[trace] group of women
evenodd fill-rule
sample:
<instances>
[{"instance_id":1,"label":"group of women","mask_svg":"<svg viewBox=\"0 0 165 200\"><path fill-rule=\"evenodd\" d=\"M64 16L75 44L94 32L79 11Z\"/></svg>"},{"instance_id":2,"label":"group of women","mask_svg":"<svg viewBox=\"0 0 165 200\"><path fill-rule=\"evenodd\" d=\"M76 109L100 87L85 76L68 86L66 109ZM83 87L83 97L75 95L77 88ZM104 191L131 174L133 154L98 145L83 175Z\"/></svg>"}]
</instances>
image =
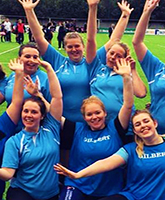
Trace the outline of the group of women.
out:
<instances>
[{"instance_id":1,"label":"group of women","mask_svg":"<svg viewBox=\"0 0 165 200\"><path fill-rule=\"evenodd\" d=\"M67 33L64 40L66 53L69 57L64 57L49 44L44 37L43 33L34 11L39 1L25 0L18 0L24 8L28 22L38 47L31 44L21 46L18 60L10 61L9 67L16 72L5 81L6 86L4 92L2 86L1 101L8 100L5 90L10 90L10 100L14 83L13 96L6 111L0 118L0 136L5 138L0 141L3 155L2 165L0 169L0 179L5 180L11 179L10 186L7 192L7 200L96 200L100 199L135 200L165 200L165 188L164 181L165 175L164 162L165 150L164 139L162 135L165 131L163 120L163 84L159 85L164 74L164 64L149 51L143 42L146 30L151 14L156 7L159 0L146 0L143 12L136 28L133 43L137 56L149 82L151 97L151 110L153 118L148 110L134 111L133 100L133 94L141 98L146 95L146 88L136 71L135 62L131 57L128 46L120 41L128 22L130 14L133 10L127 2L123 0L118 5L122 13L109 41L96 52L97 12L99 0L87 0L89 10L87 28L86 58L82 55L85 47L81 36L75 32ZM60 164L60 143L64 146L71 147L69 161L69 170ZM59 191L58 173L66 176L63 188ZM16 126L20 117L20 111L23 125L23 129L17 128L18 133L12 136L16 131ZM38 70L39 64L43 67L47 73ZM120 166L126 166L126 184L124 178L125 168ZM135 141L130 142L133 135L134 131ZM45 61L39 60L40 54ZM23 89L25 99L23 104ZM61 137L60 141L60 129L62 129ZM4 143L6 148L3 153ZM26 82L25 91L23 86ZM130 124L131 118L133 129ZM158 126L158 134L156 129Z\"/></svg>"}]
</instances>

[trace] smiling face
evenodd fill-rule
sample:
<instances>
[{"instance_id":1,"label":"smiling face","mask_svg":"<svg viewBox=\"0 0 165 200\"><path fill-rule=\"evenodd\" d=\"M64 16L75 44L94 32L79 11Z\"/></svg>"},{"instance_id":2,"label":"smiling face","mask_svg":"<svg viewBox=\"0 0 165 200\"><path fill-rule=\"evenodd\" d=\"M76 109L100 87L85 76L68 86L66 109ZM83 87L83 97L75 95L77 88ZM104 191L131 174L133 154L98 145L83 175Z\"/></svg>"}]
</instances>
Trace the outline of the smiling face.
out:
<instances>
[{"instance_id":1,"label":"smiling face","mask_svg":"<svg viewBox=\"0 0 165 200\"><path fill-rule=\"evenodd\" d=\"M132 122L133 122L134 132L137 136L138 136L144 141L148 139L150 139L154 137L155 137L156 133L157 121L152 119L148 113L141 113L139 114L134 116Z\"/></svg>"},{"instance_id":2,"label":"smiling face","mask_svg":"<svg viewBox=\"0 0 165 200\"><path fill-rule=\"evenodd\" d=\"M24 70L25 74L31 75L35 73L37 70L39 65L38 61L39 55L39 51L37 49L29 47L27 47L23 49L21 53L21 56L19 57L20 59L24 64Z\"/></svg>"},{"instance_id":3,"label":"smiling face","mask_svg":"<svg viewBox=\"0 0 165 200\"><path fill-rule=\"evenodd\" d=\"M108 63L106 63L110 68L114 68L112 67L116 66L116 60L122 58L124 58L126 53L125 49L120 45L118 44L114 44L108 51L106 55L106 62Z\"/></svg>"},{"instance_id":4,"label":"smiling face","mask_svg":"<svg viewBox=\"0 0 165 200\"><path fill-rule=\"evenodd\" d=\"M84 114L84 119L87 123L90 126L91 130L100 130L104 128L105 126L105 118L107 114L105 112L102 108L98 103L88 103L90 104L86 104L84 111L85 111Z\"/></svg>"},{"instance_id":5,"label":"smiling face","mask_svg":"<svg viewBox=\"0 0 165 200\"><path fill-rule=\"evenodd\" d=\"M80 62L82 60L83 56L84 46L80 38L71 38L66 40L65 48L66 52L68 55L68 56L70 59L71 60L75 62Z\"/></svg>"},{"instance_id":6,"label":"smiling face","mask_svg":"<svg viewBox=\"0 0 165 200\"><path fill-rule=\"evenodd\" d=\"M43 118L43 116L42 116L39 104L36 102L34 102L29 100L25 102L23 106L22 113L22 121L25 127L25 130L29 132L38 132L39 126L40 126L40 122Z\"/></svg>"}]
</instances>

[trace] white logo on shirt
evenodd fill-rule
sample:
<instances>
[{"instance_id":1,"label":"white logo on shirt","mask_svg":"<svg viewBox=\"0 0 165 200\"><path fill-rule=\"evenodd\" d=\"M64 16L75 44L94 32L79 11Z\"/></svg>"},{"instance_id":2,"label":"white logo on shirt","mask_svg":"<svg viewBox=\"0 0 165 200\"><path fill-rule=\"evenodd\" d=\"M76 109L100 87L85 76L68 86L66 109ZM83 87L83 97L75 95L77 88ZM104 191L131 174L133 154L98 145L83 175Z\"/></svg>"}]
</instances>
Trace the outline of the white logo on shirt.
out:
<instances>
[{"instance_id":1,"label":"white logo on shirt","mask_svg":"<svg viewBox=\"0 0 165 200\"><path fill-rule=\"evenodd\" d=\"M110 135L108 135L106 136L100 137L96 139L90 138L85 137L84 140L84 142L91 143L95 143L104 141L109 140L110 140Z\"/></svg>"}]
</instances>

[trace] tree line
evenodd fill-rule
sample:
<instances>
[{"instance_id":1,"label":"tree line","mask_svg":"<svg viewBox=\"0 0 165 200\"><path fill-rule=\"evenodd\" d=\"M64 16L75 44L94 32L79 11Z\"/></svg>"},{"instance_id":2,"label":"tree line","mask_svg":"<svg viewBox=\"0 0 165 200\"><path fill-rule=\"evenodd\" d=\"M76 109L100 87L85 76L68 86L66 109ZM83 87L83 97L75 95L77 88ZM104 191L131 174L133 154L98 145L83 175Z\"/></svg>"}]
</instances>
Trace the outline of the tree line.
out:
<instances>
[{"instance_id":1,"label":"tree line","mask_svg":"<svg viewBox=\"0 0 165 200\"><path fill-rule=\"evenodd\" d=\"M40 1L36 9L37 16L40 17L45 17L64 18L87 18L88 8L86 1L87 0L40 0ZM117 0L102 0L99 6L98 14L98 18L105 19L118 19L121 13L121 12L117 5ZM22 7L21 6L17 0L0 0L0 15L19 15L24 16L25 14ZM130 4L134 9L134 10L131 15L130 19L139 19L140 15L141 15L145 0L127 0ZM165 0L161 0L161 1L158 7L154 12L151 19L154 20L165 20Z\"/></svg>"}]
</instances>

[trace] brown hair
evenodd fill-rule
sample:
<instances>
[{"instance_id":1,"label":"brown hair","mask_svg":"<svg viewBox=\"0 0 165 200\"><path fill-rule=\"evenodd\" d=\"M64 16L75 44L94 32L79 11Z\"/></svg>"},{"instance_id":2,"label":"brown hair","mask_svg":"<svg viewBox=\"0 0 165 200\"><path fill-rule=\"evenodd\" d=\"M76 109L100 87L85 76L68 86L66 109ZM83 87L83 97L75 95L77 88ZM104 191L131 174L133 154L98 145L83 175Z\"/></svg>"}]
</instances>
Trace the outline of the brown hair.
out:
<instances>
[{"instance_id":1,"label":"brown hair","mask_svg":"<svg viewBox=\"0 0 165 200\"><path fill-rule=\"evenodd\" d=\"M23 49L28 48L33 48L37 50L38 50L39 54L40 57L40 52L37 45L35 43L31 42L30 42L26 44L23 44L20 46L18 54L19 56L19 58L22 54Z\"/></svg>"},{"instance_id":2,"label":"brown hair","mask_svg":"<svg viewBox=\"0 0 165 200\"><path fill-rule=\"evenodd\" d=\"M69 32L65 35L64 40L64 44L65 46L67 44L67 40L70 39L79 38L81 41L84 47L83 37L82 39L81 35L77 32Z\"/></svg>"},{"instance_id":3,"label":"brown hair","mask_svg":"<svg viewBox=\"0 0 165 200\"><path fill-rule=\"evenodd\" d=\"M117 41L113 43L110 47L109 49L108 47L107 53L112 47L112 46L116 45L116 44L120 46L124 49L125 53L124 54L124 58L126 58L130 53L130 49L127 44Z\"/></svg>"},{"instance_id":4,"label":"brown hair","mask_svg":"<svg viewBox=\"0 0 165 200\"><path fill-rule=\"evenodd\" d=\"M100 104L100 106L105 113L106 113L106 111L105 107L103 103L98 97L94 96L91 96L83 100L83 102L81 108L81 112L84 117L85 115L85 109L86 105L90 104L91 103L97 103L99 106Z\"/></svg>"},{"instance_id":5,"label":"brown hair","mask_svg":"<svg viewBox=\"0 0 165 200\"><path fill-rule=\"evenodd\" d=\"M42 118L44 118L47 112L46 111L46 107L44 102L41 98L36 96L33 96L29 98L24 100L23 106L26 102L30 101L35 102L36 102L40 108L41 115L44 117ZM41 120L40 123L41 126L43 120Z\"/></svg>"}]
</instances>

